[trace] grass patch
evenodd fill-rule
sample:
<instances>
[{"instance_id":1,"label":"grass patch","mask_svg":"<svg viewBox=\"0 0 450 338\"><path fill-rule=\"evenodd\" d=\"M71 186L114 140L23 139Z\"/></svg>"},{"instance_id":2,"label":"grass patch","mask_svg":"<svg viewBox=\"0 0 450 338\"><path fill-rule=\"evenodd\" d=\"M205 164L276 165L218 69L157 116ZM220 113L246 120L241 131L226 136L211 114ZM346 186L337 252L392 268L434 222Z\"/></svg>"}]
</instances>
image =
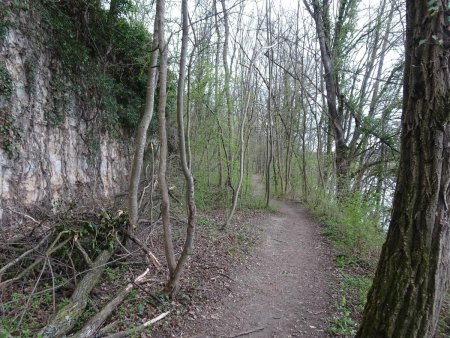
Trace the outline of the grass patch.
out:
<instances>
[{"instance_id":1,"label":"grass patch","mask_svg":"<svg viewBox=\"0 0 450 338\"><path fill-rule=\"evenodd\" d=\"M255 196L248 194L244 195L242 195L239 201L238 205L239 209L246 209L257 210L266 211L270 213L276 213L277 209L272 204L266 205L266 202L264 198L260 196Z\"/></svg>"},{"instance_id":2,"label":"grass patch","mask_svg":"<svg viewBox=\"0 0 450 338\"><path fill-rule=\"evenodd\" d=\"M351 311L348 306L345 296L342 296L337 306L338 315L330 321L332 325L329 329L330 333L340 336L354 336L356 333L356 325L354 321L351 317Z\"/></svg>"},{"instance_id":3,"label":"grass patch","mask_svg":"<svg viewBox=\"0 0 450 338\"><path fill-rule=\"evenodd\" d=\"M380 221L375 206L371 201L366 199L359 195L348 196L344 201L337 201L332 197L325 194L317 194L315 198L307 203L308 209L326 226L321 233L330 238L339 253L344 255L353 260L364 260L367 264L372 265L376 262L381 251L381 247L385 239L385 234L381 229L379 225Z\"/></svg>"}]
</instances>

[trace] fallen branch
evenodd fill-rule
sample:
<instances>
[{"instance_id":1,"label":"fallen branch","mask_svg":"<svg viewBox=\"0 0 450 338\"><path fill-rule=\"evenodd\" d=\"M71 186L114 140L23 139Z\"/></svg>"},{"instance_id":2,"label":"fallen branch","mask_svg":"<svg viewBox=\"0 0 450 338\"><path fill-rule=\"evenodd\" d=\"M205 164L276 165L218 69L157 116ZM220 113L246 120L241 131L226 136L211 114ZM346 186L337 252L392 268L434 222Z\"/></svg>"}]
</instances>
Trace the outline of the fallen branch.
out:
<instances>
[{"instance_id":1,"label":"fallen branch","mask_svg":"<svg viewBox=\"0 0 450 338\"><path fill-rule=\"evenodd\" d=\"M77 239L73 242L75 242L75 245L82 255L85 261L89 267L90 268L94 267L93 266L93 263L86 251L84 249L80 242Z\"/></svg>"},{"instance_id":2,"label":"fallen branch","mask_svg":"<svg viewBox=\"0 0 450 338\"><path fill-rule=\"evenodd\" d=\"M0 289L4 288L5 287L15 281L19 280L26 275L42 262L44 258L43 259L42 257L37 259L25 269L18 275L15 277L7 280L0 283ZM67 239L55 246L54 245L59 238L59 236L53 243L47 251L46 250L45 257L49 257L52 253L58 250L71 240L71 238Z\"/></svg>"},{"instance_id":3,"label":"fallen branch","mask_svg":"<svg viewBox=\"0 0 450 338\"><path fill-rule=\"evenodd\" d=\"M135 288L136 284L142 283L146 281L144 277L148 274L149 270L148 267L142 274L135 279L133 283L130 283L116 295L116 297L110 301L107 305L90 320L88 321L80 331L70 337L77 338L85 338L94 337L108 317L110 316L125 299L131 291Z\"/></svg>"},{"instance_id":4,"label":"fallen branch","mask_svg":"<svg viewBox=\"0 0 450 338\"><path fill-rule=\"evenodd\" d=\"M89 294L97 283L107 263L112 255L112 252L108 250L103 250L97 257L94 262L93 268L90 270L78 284L72 295L70 302L57 312L50 322L40 331L39 335L46 338L63 336L71 330L87 305Z\"/></svg>"},{"instance_id":5,"label":"fallen branch","mask_svg":"<svg viewBox=\"0 0 450 338\"><path fill-rule=\"evenodd\" d=\"M5 271L13 266L19 262L30 254L37 250L46 242L50 235L47 235L35 246L7 264L0 269L0 278Z\"/></svg>"},{"instance_id":6,"label":"fallen branch","mask_svg":"<svg viewBox=\"0 0 450 338\"><path fill-rule=\"evenodd\" d=\"M234 338L246 335L251 333L258 332L264 330L265 327L259 327L257 328L245 331L233 336L229 336L229 338Z\"/></svg>"},{"instance_id":7,"label":"fallen branch","mask_svg":"<svg viewBox=\"0 0 450 338\"><path fill-rule=\"evenodd\" d=\"M117 320L115 321L114 321L100 329L97 334L98 337L102 337L105 336L111 331L119 324Z\"/></svg>"},{"instance_id":8,"label":"fallen branch","mask_svg":"<svg viewBox=\"0 0 450 338\"><path fill-rule=\"evenodd\" d=\"M148 327L153 324L166 317L170 312L171 311L167 311L141 325L131 329L123 331L107 336L106 338L119 338L128 337L135 334L143 331Z\"/></svg>"},{"instance_id":9,"label":"fallen branch","mask_svg":"<svg viewBox=\"0 0 450 338\"><path fill-rule=\"evenodd\" d=\"M136 244L148 255L154 266L158 269L161 267L161 264L157 258L148 248L148 247L132 234L130 232L126 231L125 230L125 235L128 237Z\"/></svg>"}]
</instances>

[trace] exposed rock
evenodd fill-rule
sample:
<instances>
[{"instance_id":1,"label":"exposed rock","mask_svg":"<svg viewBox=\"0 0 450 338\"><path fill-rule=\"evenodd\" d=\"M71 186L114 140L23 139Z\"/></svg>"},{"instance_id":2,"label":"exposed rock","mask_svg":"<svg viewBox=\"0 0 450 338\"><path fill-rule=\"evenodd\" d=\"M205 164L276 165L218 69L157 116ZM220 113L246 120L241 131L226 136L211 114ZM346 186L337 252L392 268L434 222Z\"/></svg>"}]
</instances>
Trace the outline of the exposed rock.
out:
<instances>
[{"instance_id":1,"label":"exposed rock","mask_svg":"<svg viewBox=\"0 0 450 338\"><path fill-rule=\"evenodd\" d=\"M19 204L44 203L50 205L59 199L108 197L122 190L126 185L129 160L129 148L122 137L112 137L101 126L99 114L103 113L95 105L84 103L90 93L75 94L69 79L65 76L61 65L45 42L45 31L27 22L27 12L20 11L10 16L17 24L10 25L0 43L0 67L9 74L13 87L9 94L0 92L0 121L3 128L0 132L0 222L5 213L5 207ZM10 121L10 125L6 125L5 120Z\"/></svg>"}]
</instances>

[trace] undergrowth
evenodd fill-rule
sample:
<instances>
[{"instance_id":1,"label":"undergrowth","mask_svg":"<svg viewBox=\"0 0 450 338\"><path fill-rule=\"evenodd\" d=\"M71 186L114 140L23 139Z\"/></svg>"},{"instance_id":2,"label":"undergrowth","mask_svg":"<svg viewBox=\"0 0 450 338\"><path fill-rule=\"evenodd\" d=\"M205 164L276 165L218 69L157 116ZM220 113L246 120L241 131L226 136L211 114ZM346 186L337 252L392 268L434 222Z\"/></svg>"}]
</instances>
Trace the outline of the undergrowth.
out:
<instances>
[{"instance_id":1,"label":"undergrowth","mask_svg":"<svg viewBox=\"0 0 450 338\"><path fill-rule=\"evenodd\" d=\"M204 173L198 173L197 178L195 196L197 206L200 210L209 211L219 209L225 209L231 207L232 197L231 189L227 186L221 187L218 183L217 185L218 179L215 175L211 175L209 183L207 177ZM264 196L258 195L255 196L253 183L250 178L246 177L243 182L238 201L237 208L239 210L247 209L252 210L260 210L270 212L277 212L276 208L272 205L267 205ZM238 178L234 177L232 182L237 182Z\"/></svg>"}]
</instances>

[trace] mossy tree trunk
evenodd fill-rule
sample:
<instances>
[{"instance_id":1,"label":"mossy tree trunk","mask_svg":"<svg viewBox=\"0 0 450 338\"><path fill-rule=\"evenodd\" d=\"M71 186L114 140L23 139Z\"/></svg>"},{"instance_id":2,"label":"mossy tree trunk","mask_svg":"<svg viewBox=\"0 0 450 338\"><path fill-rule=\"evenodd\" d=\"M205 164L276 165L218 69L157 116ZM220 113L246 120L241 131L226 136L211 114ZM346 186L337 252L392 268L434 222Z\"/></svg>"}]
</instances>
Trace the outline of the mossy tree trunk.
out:
<instances>
[{"instance_id":1,"label":"mossy tree trunk","mask_svg":"<svg viewBox=\"0 0 450 338\"><path fill-rule=\"evenodd\" d=\"M449 122L450 98L450 78L449 63L450 51L448 2L444 0L433 2L425 0L407 0L406 5L407 34L406 39L406 53L400 165L391 221L386 243L384 245L372 288L369 293L362 324L357 336L374 338L379 337L413 338L434 337L440 309L449 282L449 222L448 209L450 174L450 126Z\"/></svg>"},{"instance_id":2,"label":"mossy tree trunk","mask_svg":"<svg viewBox=\"0 0 450 338\"><path fill-rule=\"evenodd\" d=\"M73 293L69 303L67 304L58 311L50 321L40 332L38 336L49 338L54 337L61 337L66 335L74 327L85 308L88 302L89 294L97 283L107 264L113 252L108 250L103 250L95 260L91 269L77 286Z\"/></svg>"}]
</instances>

